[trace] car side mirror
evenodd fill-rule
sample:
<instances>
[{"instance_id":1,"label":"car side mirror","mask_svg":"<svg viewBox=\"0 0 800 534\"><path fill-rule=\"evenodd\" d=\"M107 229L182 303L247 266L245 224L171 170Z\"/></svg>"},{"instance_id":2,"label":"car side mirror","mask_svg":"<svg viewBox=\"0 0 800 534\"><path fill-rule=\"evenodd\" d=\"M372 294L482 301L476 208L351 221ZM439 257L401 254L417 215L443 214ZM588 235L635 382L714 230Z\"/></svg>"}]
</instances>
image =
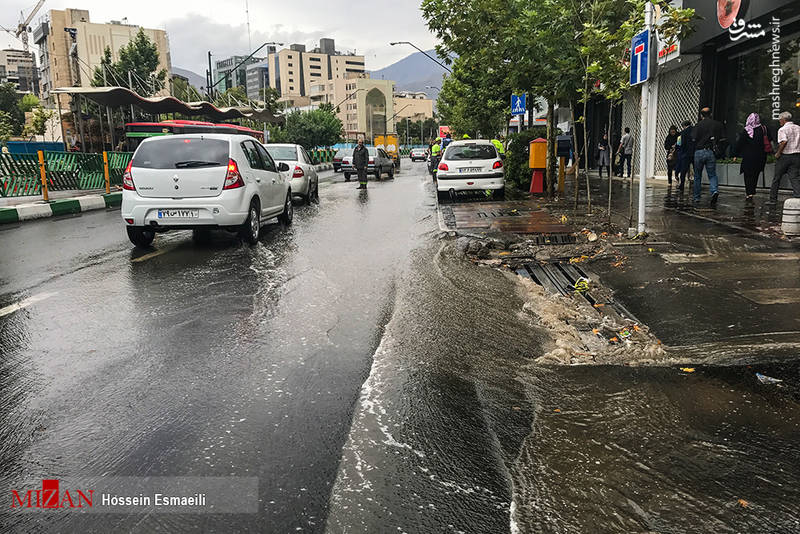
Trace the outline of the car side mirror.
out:
<instances>
[{"instance_id":1,"label":"car side mirror","mask_svg":"<svg viewBox=\"0 0 800 534\"><path fill-rule=\"evenodd\" d=\"M281 172L286 172L290 170L289 165L285 162L280 162L278 165L278 170Z\"/></svg>"}]
</instances>

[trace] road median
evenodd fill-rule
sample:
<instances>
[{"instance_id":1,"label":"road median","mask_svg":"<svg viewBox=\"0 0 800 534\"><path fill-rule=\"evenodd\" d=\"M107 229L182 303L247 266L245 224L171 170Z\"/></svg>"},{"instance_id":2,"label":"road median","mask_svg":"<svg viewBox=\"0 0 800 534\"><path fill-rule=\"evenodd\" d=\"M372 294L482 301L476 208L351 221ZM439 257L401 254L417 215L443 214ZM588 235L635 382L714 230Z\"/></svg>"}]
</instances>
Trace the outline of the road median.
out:
<instances>
[{"instance_id":1,"label":"road median","mask_svg":"<svg viewBox=\"0 0 800 534\"><path fill-rule=\"evenodd\" d=\"M0 224L6 224L51 217L74 214L102 209L117 209L121 204L122 192L113 192L108 194L87 195L71 198L60 199L49 202L40 201L31 203L7 207L0 207Z\"/></svg>"}]
</instances>

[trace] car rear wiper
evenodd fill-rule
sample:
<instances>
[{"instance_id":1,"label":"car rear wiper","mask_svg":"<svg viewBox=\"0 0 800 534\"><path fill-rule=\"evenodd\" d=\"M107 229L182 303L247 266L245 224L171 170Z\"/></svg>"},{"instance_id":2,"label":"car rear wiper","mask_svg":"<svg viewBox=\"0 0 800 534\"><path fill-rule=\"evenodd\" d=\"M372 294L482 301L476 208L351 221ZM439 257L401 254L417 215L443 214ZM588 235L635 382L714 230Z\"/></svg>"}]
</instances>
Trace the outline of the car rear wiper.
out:
<instances>
[{"instance_id":1,"label":"car rear wiper","mask_svg":"<svg viewBox=\"0 0 800 534\"><path fill-rule=\"evenodd\" d=\"M213 161L193 160L189 160L185 161L175 162L175 168L188 168L192 167L213 166L223 166L221 163Z\"/></svg>"}]
</instances>

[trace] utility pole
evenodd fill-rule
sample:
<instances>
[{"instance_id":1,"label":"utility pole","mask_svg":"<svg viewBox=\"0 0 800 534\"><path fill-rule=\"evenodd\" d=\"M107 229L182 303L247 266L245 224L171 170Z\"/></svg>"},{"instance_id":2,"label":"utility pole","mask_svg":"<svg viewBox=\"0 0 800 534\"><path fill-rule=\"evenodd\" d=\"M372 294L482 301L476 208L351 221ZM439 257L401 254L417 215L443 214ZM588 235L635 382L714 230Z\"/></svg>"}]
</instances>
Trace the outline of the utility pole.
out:
<instances>
[{"instance_id":1,"label":"utility pole","mask_svg":"<svg viewBox=\"0 0 800 534\"><path fill-rule=\"evenodd\" d=\"M214 101L213 88L214 86L212 64L212 55L210 51L208 51L208 74L209 82L207 85L207 91L210 101Z\"/></svg>"},{"instance_id":2,"label":"utility pole","mask_svg":"<svg viewBox=\"0 0 800 534\"><path fill-rule=\"evenodd\" d=\"M109 126L111 150L115 148L114 130L110 108L109 106L106 106L106 113ZM108 87L106 74L107 65L104 65L101 63L103 75L103 85ZM102 118L101 123L102 125Z\"/></svg>"},{"instance_id":3,"label":"utility pole","mask_svg":"<svg viewBox=\"0 0 800 534\"><path fill-rule=\"evenodd\" d=\"M637 232L640 234L646 232L645 215L646 217L646 179L648 154L647 137L648 111L650 104L650 70L648 65L648 75L646 81L643 82L641 88L641 105L639 157L639 199L638 222ZM652 45L653 41L653 7L652 3L648 1L645 5L645 29L648 33L648 37L647 47L648 53L647 62L649 63L651 59L653 51Z\"/></svg>"},{"instance_id":4,"label":"utility pole","mask_svg":"<svg viewBox=\"0 0 800 534\"><path fill-rule=\"evenodd\" d=\"M135 92L133 89L132 79L132 75L130 70L128 70L128 78L129 88L130 90ZM134 109L133 104L130 105L131 118L131 122L135 122Z\"/></svg>"}]
</instances>

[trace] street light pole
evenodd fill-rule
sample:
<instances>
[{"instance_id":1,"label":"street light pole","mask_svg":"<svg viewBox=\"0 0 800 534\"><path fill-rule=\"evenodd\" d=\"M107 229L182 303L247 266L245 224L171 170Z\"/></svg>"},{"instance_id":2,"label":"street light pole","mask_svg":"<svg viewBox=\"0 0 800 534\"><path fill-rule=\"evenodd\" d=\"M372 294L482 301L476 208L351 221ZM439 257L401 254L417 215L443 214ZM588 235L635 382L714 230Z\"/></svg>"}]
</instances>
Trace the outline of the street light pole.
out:
<instances>
[{"instance_id":1,"label":"street light pole","mask_svg":"<svg viewBox=\"0 0 800 534\"><path fill-rule=\"evenodd\" d=\"M452 73L452 70L438 60L431 56L429 54L412 43L407 41L401 41L397 42L393 42L389 43L392 47L399 44L406 44L411 46L439 65L450 73Z\"/></svg>"}]
</instances>

